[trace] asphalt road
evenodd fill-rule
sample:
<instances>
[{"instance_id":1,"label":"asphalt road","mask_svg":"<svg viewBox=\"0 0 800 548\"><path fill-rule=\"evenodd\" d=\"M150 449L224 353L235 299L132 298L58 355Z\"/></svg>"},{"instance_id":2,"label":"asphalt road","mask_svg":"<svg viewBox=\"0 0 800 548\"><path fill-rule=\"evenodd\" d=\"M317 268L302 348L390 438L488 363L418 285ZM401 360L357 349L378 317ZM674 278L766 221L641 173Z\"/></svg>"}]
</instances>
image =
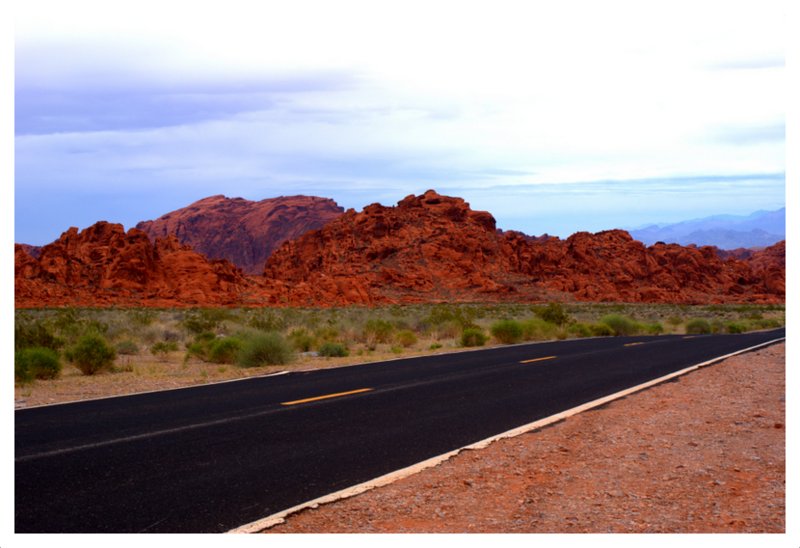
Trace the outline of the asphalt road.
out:
<instances>
[{"instance_id":1,"label":"asphalt road","mask_svg":"<svg viewBox=\"0 0 800 548\"><path fill-rule=\"evenodd\" d=\"M785 336L784 328L767 332L729 335L597 338L522 345L259 378L186 389L19 410L15 412L15 532L223 532L312 499L351 486L618 391L710 359Z\"/></svg>"}]
</instances>

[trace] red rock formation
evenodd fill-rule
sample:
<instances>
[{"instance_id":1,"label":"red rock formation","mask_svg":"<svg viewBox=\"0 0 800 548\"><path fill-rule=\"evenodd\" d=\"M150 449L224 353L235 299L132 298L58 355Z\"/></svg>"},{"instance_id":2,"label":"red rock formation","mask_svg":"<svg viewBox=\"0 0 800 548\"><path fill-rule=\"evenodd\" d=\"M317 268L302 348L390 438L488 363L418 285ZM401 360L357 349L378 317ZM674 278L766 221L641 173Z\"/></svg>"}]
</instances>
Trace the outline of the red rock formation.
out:
<instances>
[{"instance_id":1,"label":"red rock formation","mask_svg":"<svg viewBox=\"0 0 800 548\"><path fill-rule=\"evenodd\" d=\"M754 274L762 280L765 292L785 295L786 274L785 265L785 240L761 250L754 251L747 261Z\"/></svg>"},{"instance_id":2,"label":"red rock formation","mask_svg":"<svg viewBox=\"0 0 800 548\"><path fill-rule=\"evenodd\" d=\"M125 233L122 225L99 222L80 232L74 227L63 233L58 240L42 248L38 259L33 258L20 246L15 247L15 275L16 305L22 307L64 305L101 306L106 305L157 306L222 305L241 302L243 291L251 285L236 267L224 260L209 260L180 243L173 237L158 239L154 245L145 233L134 228Z\"/></svg>"},{"instance_id":3,"label":"red rock formation","mask_svg":"<svg viewBox=\"0 0 800 548\"><path fill-rule=\"evenodd\" d=\"M290 196L254 201L217 195L200 200L184 208L168 213L153 221L140 222L135 227L145 232L153 239L173 235L181 242L211 258L229 260L247 273L260 274L269 255L284 241L297 238L306 232L320 227L342 214L343 209L330 199L306 196Z\"/></svg>"},{"instance_id":4,"label":"red rock formation","mask_svg":"<svg viewBox=\"0 0 800 548\"><path fill-rule=\"evenodd\" d=\"M497 231L494 218L487 212L471 210L464 200L429 191L420 196L408 196L392 208L373 203L360 212L350 210L319 229L284 243L266 262L263 278L249 280L227 260L209 260L172 236L151 242L144 231L101 222L83 231L71 228L52 244L43 247L37 260L22 246L15 246L16 305L26 307L70 304L92 306L142 306L296 305L322 306L414 302L540 302L544 300L703 303L732 302L783 302L785 291L785 242L755 252L747 260L721 259L716 248L657 243L647 248L622 230L575 234L565 240L553 237L532 238L518 232Z\"/></svg>"},{"instance_id":5,"label":"red rock formation","mask_svg":"<svg viewBox=\"0 0 800 548\"><path fill-rule=\"evenodd\" d=\"M712 247L685 247L675 244L660 244L647 248L622 230L576 234L563 241L557 238L531 238L516 232L498 232L491 214L471 210L461 198L444 197L430 190L421 196L409 196L392 208L374 204L357 213L351 210L321 229L285 244L272 255L265 266L265 281L271 288L273 302L299 304L336 304L454 300L461 301L539 300L556 296L591 301L664 302L701 303L735 301L779 302L785 296L777 284L768 287L746 262L734 260L722 261Z\"/></svg>"}]
</instances>

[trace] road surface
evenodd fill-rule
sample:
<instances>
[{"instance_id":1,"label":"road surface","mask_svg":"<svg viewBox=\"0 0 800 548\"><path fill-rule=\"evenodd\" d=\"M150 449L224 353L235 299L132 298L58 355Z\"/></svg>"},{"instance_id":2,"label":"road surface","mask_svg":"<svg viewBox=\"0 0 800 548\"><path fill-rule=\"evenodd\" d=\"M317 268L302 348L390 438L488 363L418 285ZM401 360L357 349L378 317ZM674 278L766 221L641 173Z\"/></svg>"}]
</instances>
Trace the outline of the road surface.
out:
<instances>
[{"instance_id":1,"label":"road surface","mask_svg":"<svg viewBox=\"0 0 800 548\"><path fill-rule=\"evenodd\" d=\"M15 532L224 532L298 504L362 482L715 357L784 337L785 329L732 335L597 338L519 345L251 379L191 388L19 410L15 412Z\"/></svg>"}]
</instances>

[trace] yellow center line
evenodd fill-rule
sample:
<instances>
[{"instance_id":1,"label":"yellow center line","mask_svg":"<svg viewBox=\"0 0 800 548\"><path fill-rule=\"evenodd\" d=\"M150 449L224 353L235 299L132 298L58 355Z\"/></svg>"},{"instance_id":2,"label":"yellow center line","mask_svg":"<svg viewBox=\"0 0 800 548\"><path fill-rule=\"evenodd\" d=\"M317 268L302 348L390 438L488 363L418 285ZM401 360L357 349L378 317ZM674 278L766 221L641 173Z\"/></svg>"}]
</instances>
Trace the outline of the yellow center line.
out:
<instances>
[{"instance_id":1,"label":"yellow center line","mask_svg":"<svg viewBox=\"0 0 800 548\"><path fill-rule=\"evenodd\" d=\"M372 388L364 388L345 392L336 393L313 397L297 400L286 402L282 402L281 405L287 406L305 403L322 400L344 396L349 395L366 392L373 390Z\"/></svg>"},{"instance_id":2,"label":"yellow center line","mask_svg":"<svg viewBox=\"0 0 800 548\"><path fill-rule=\"evenodd\" d=\"M547 360L553 359L557 357L558 356L549 356L547 357L542 357L533 359L525 360L518 362L523 364L530 363Z\"/></svg>"},{"instance_id":3,"label":"yellow center line","mask_svg":"<svg viewBox=\"0 0 800 548\"><path fill-rule=\"evenodd\" d=\"M630 343L624 344L625 347L627 347L639 345L646 344L643 342L634 342Z\"/></svg>"}]
</instances>

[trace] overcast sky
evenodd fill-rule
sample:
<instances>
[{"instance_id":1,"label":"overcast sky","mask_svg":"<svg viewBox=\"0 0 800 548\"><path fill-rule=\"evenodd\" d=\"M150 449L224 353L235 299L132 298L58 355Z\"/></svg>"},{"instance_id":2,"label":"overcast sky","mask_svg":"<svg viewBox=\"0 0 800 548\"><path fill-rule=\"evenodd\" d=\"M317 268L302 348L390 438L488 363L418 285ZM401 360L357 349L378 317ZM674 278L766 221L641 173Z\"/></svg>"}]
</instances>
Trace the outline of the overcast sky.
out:
<instances>
[{"instance_id":1,"label":"overcast sky","mask_svg":"<svg viewBox=\"0 0 800 548\"><path fill-rule=\"evenodd\" d=\"M166 2L42 2L16 2L15 157L15 241L41 245L50 242L70 226L86 227L101 219L129 227L213 194L259 199L292 194L320 195L357 209L376 201L392 206L406 195L431 189L465 198L476 209L490 210L501 228L567 236L573 232L677 221L722 213L742 214L784 206L785 81L783 1L542 2L343 2Z\"/></svg>"}]
</instances>

